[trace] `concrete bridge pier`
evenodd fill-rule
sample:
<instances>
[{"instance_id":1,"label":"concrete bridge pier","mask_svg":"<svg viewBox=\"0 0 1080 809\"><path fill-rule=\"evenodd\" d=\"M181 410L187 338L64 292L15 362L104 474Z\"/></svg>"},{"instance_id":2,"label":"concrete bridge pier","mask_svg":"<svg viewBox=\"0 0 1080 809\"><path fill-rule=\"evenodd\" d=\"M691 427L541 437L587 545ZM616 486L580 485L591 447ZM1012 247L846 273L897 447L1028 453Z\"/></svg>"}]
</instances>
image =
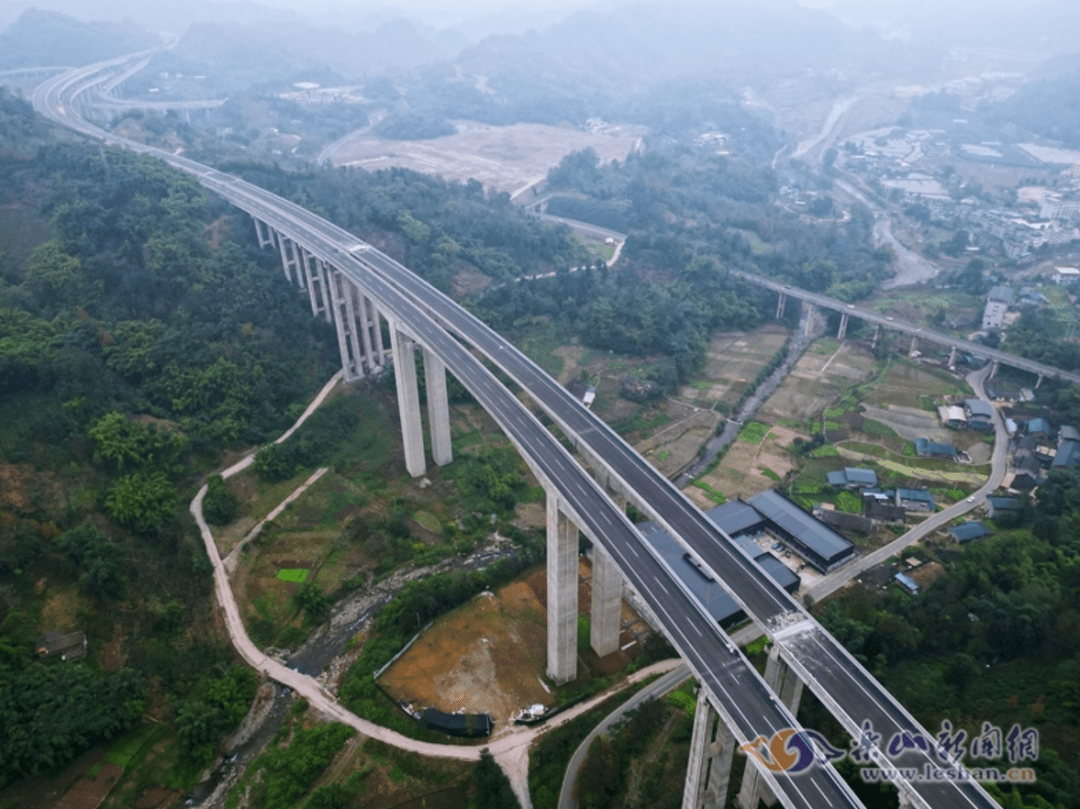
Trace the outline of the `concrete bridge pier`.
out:
<instances>
[{"instance_id":1,"label":"concrete bridge pier","mask_svg":"<svg viewBox=\"0 0 1080 809\"><path fill-rule=\"evenodd\" d=\"M253 216L258 243L260 249L273 245L274 241L271 229L267 226L257 217ZM264 238L264 229L267 234Z\"/></svg>"},{"instance_id":2,"label":"concrete bridge pier","mask_svg":"<svg viewBox=\"0 0 1080 809\"><path fill-rule=\"evenodd\" d=\"M1045 375L1040 373L1038 376L1037 381L1034 389L1038 389L1045 377Z\"/></svg>"},{"instance_id":3,"label":"concrete bridge pier","mask_svg":"<svg viewBox=\"0 0 1080 809\"><path fill-rule=\"evenodd\" d=\"M837 339L841 340L845 337L848 324L848 313L841 313L841 317L837 337Z\"/></svg>"},{"instance_id":4,"label":"concrete bridge pier","mask_svg":"<svg viewBox=\"0 0 1080 809\"><path fill-rule=\"evenodd\" d=\"M436 355L425 349L423 355L432 456L435 463L440 466L446 465L452 461L452 451L445 363Z\"/></svg>"},{"instance_id":5,"label":"concrete bridge pier","mask_svg":"<svg viewBox=\"0 0 1080 809\"><path fill-rule=\"evenodd\" d=\"M999 369L1000 364L998 360L993 360L991 366L991 370L988 379L992 379L996 377Z\"/></svg>"},{"instance_id":6,"label":"concrete bridge pier","mask_svg":"<svg viewBox=\"0 0 1080 809\"><path fill-rule=\"evenodd\" d=\"M327 322L333 322L333 306L330 289L330 267L320 258L314 257L312 268L312 275L314 283L318 285L319 295L321 302L321 310Z\"/></svg>"},{"instance_id":7,"label":"concrete bridge pier","mask_svg":"<svg viewBox=\"0 0 1080 809\"><path fill-rule=\"evenodd\" d=\"M299 252L300 269L308 292L313 316L317 317L327 311L326 291L322 279L317 260L301 246Z\"/></svg>"},{"instance_id":8,"label":"concrete bridge pier","mask_svg":"<svg viewBox=\"0 0 1080 809\"><path fill-rule=\"evenodd\" d=\"M426 470L426 466L413 341L408 335L401 331L397 324L390 322L390 329L396 387L407 471L413 477L421 477Z\"/></svg>"},{"instance_id":9,"label":"concrete bridge pier","mask_svg":"<svg viewBox=\"0 0 1080 809\"><path fill-rule=\"evenodd\" d=\"M881 324L876 324L871 343L871 349L875 349L879 339L881 335Z\"/></svg>"},{"instance_id":10,"label":"concrete bridge pier","mask_svg":"<svg viewBox=\"0 0 1080 809\"><path fill-rule=\"evenodd\" d=\"M793 715L797 715L804 684L799 680L797 675L780 656L778 647L774 644L769 651L764 678L766 682ZM760 800L768 806L773 806L777 799L761 774L760 770L748 760L737 801L737 805L742 809L756 809Z\"/></svg>"},{"instance_id":11,"label":"concrete bridge pier","mask_svg":"<svg viewBox=\"0 0 1080 809\"><path fill-rule=\"evenodd\" d=\"M594 543L592 555L592 584L590 630L590 645L599 657L604 657L618 650L621 625L622 577L618 567L607 552L598 544Z\"/></svg>"},{"instance_id":12,"label":"concrete bridge pier","mask_svg":"<svg viewBox=\"0 0 1080 809\"><path fill-rule=\"evenodd\" d=\"M953 346L950 351L950 353L947 366L950 370L954 370L956 365L957 352L957 348Z\"/></svg>"},{"instance_id":13,"label":"concrete bridge pier","mask_svg":"<svg viewBox=\"0 0 1080 809\"><path fill-rule=\"evenodd\" d=\"M809 338L812 336L814 328L814 321L818 312L817 307L807 301L803 301L803 305L807 308L807 316L805 320L804 337Z\"/></svg>"},{"instance_id":14,"label":"concrete bridge pier","mask_svg":"<svg viewBox=\"0 0 1080 809\"><path fill-rule=\"evenodd\" d=\"M911 344L909 350L909 357L914 357L918 349L918 340L917 336L913 335L912 337Z\"/></svg>"},{"instance_id":15,"label":"concrete bridge pier","mask_svg":"<svg viewBox=\"0 0 1080 809\"><path fill-rule=\"evenodd\" d=\"M690 754L682 805L682 809L723 809L726 802L736 740L726 724L717 713L707 698L705 688L700 688L695 712Z\"/></svg>"},{"instance_id":16,"label":"concrete bridge pier","mask_svg":"<svg viewBox=\"0 0 1080 809\"><path fill-rule=\"evenodd\" d=\"M590 646L600 658L618 650L621 627L621 613L623 578L621 572L608 553L597 543L593 543L592 568L592 589L590 619ZM625 513L627 502L626 498L615 493L609 484L605 490L620 510Z\"/></svg>"},{"instance_id":17,"label":"concrete bridge pier","mask_svg":"<svg viewBox=\"0 0 1080 809\"><path fill-rule=\"evenodd\" d=\"M359 351L355 344L356 335L353 330L354 321L348 317L345 305L341 274L331 266L323 264L323 277L327 279L330 293L331 308L338 338L339 350L345 381L350 382L359 379L362 374L356 360L359 355Z\"/></svg>"},{"instance_id":18,"label":"concrete bridge pier","mask_svg":"<svg viewBox=\"0 0 1080 809\"><path fill-rule=\"evenodd\" d=\"M279 232L277 235L284 273L287 280L292 281L292 270L297 267L295 249L296 245L290 239Z\"/></svg>"},{"instance_id":19,"label":"concrete bridge pier","mask_svg":"<svg viewBox=\"0 0 1080 809\"><path fill-rule=\"evenodd\" d=\"M385 351L378 312L373 301L362 289L358 288L359 297L358 306L360 328L363 338L368 368L371 372L381 371L385 363Z\"/></svg>"},{"instance_id":20,"label":"concrete bridge pier","mask_svg":"<svg viewBox=\"0 0 1080 809\"><path fill-rule=\"evenodd\" d=\"M778 296L778 301L776 315L776 319L780 319L784 314L785 307L786 301L786 296L784 292L780 292Z\"/></svg>"},{"instance_id":21,"label":"concrete bridge pier","mask_svg":"<svg viewBox=\"0 0 1080 809\"><path fill-rule=\"evenodd\" d=\"M574 680L577 673L578 561L578 529L560 508L557 493L549 488L547 496L547 675L558 685Z\"/></svg>"}]
</instances>

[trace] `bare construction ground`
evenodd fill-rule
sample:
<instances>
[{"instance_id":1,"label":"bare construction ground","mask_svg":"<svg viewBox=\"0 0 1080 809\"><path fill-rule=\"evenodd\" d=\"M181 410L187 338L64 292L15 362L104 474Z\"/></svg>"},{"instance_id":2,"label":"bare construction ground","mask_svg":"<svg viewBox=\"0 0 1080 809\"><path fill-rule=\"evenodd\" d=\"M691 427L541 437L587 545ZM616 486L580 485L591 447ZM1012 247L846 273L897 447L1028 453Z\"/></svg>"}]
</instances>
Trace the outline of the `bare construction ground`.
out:
<instances>
[{"instance_id":1,"label":"bare construction ground","mask_svg":"<svg viewBox=\"0 0 1080 809\"><path fill-rule=\"evenodd\" d=\"M355 166L368 170L401 167L462 182L473 178L489 188L513 194L544 179L549 169L556 166L565 154L591 147L605 162L614 159L622 160L637 147L644 130L640 127L610 127L601 134L571 128L532 124L518 124L502 127L474 122L455 122L464 129L456 134L427 140L401 141L362 136L344 142L330 155L333 164Z\"/></svg>"},{"instance_id":2,"label":"bare construction ground","mask_svg":"<svg viewBox=\"0 0 1080 809\"><path fill-rule=\"evenodd\" d=\"M553 699L539 680L546 663L546 611L527 583L519 581L502 588L497 594L482 593L465 606L439 618L384 674L379 684L394 697L411 702L416 709L432 706L448 712L482 713L490 712L497 725L505 727L513 710L537 703L553 704Z\"/></svg>"},{"instance_id":3,"label":"bare construction ground","mask_svg":"<svg viewBox=\"0 0 1080 809\"><path fill-rule=\"evenodd\" d=\"M415 709L432 706L448 712L491 713L496 726L496 736L507 727L512 711L533 704L554 705L556 700L541 681L546 665L546 573L541 569L492 593L484 592L467 604L437 619L381 677L379 685L395 698L412 703ZM632 658L625 652L619 650L601 659L590 649L580 653L581 671L600 675L618 672ZM649 630L625 600L622 606L622 626L620 648L630 646L630 655L640 650L639 641ZM588 615L591 603L591 564L586 557L579 558L579 614Z\"/></svg>"}]
</instances>

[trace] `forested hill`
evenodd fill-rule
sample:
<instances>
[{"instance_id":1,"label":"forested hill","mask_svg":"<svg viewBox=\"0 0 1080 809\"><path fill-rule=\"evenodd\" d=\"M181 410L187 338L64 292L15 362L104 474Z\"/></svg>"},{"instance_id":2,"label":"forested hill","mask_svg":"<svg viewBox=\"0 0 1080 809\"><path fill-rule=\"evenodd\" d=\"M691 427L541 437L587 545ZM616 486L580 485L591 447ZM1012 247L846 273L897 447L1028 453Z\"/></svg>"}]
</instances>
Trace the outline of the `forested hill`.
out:
<instances>
[{"instance_id":1,"label":"forested hill","mask_svg":"<svg viewBox=\"0 0 1080 809\"><path fill-rule=\"evenodd\" d=\"M330 325L315 319L268 255L262 258L248 232L250 221L207 194L193 179L152 159L83 142L43 146L32 160L0 154L0 591L0 786L30 773L63 765L86 748L124 732L146 712L173 729L178 783L207 760L217 739L245 714L255 686L249 671L229 668L230 653L209 625L211 571L186 507L200 475L219 462L222 450L259 443L278 433L337 367L336 344ZM77 664L35 661L35 638L46 630L85 630L91 657Z\"/></svg>"}]
</instances>

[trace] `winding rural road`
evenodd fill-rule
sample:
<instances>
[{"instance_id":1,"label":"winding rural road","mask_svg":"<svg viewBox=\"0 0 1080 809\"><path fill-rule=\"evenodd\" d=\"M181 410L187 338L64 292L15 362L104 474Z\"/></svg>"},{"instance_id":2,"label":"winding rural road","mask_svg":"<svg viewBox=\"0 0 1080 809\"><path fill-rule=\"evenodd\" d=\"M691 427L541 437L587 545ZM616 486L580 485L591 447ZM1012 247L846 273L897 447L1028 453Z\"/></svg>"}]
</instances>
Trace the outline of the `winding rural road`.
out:
<instances>
[{"instance_id":1,"label":"winding rural road","mask_svg":"<svg viewBox=\"0 0 1080 809\"><path fill-rule=\"evenodd\" d=\"M364 735L397 747L424 755L470 761L478 761L481 747L431 743L412 739L361 718L346 709L314 678L289 668L258 649L247 634L229 579L229 572L237 566L236 548L224 561L201 509L208 487L203 484L189 506L197 523L209 558L213 566L216 597L224 612L226 627L232 644L248 664L271 679L291 688L313 707L331 719L352 727ZM486 745L509 778L523 809L532 809L528 788L528 750L540 735L564 724L619 691L654 674L687 667L678 658L648 666L621 682L538 727L513 726ZM293 425L273 443L281 443L289 438L325 400L344 375L340 370L324 386ZM226 479L250 467L256 458L254 451L220 473ZM281 503L282 507L304 491L319 476L317 472Z\"/></svg>"}]
</instances>

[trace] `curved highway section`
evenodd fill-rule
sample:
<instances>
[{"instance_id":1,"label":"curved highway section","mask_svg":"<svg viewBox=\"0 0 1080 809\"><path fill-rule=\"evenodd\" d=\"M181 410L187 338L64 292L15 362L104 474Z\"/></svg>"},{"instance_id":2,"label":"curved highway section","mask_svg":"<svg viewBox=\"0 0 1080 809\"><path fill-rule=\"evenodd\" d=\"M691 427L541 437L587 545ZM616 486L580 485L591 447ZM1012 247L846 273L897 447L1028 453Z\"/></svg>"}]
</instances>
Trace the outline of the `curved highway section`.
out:
<instances>
[{"instance_id":1,"label":"curved highway section","mask_svg":"<svg viewBox=\"0 0 1080 809\"><path fill-rule=\"evenodd\" d=\"M520 384L551 416L607 480L699 556L750 615L761 624L799 675L856 738L867 720L882 738L870 755L880 766L941 766L937 749L914 750L887 760L883 748L892 735L907 731L932 739L878 682L681 493L607 426L513 346L411 272L342 229L262 189L189 160L113 136L87 123L70 108L72 98L101 80L103 68L121 63L123 59L50 78L34 94L35 109L67 127L126 148L154 155L199 177L200 182L353 277L371 294L387 318L402 326L420 345L436 353L498 422L550 491L559 491L560 506L580 528L606 548L625 576L657 616L741 743L799 726L752 667L596 483L540 423L453 335L459 335ZM766 779L783 803L792 807L859 806L858 801L832 767L822 764L798 776L766 772ZM932 807L997 807L996 803L976 784L966 781L928 784L901 781L906 797Z\"/></svg>"}]
</instances>

